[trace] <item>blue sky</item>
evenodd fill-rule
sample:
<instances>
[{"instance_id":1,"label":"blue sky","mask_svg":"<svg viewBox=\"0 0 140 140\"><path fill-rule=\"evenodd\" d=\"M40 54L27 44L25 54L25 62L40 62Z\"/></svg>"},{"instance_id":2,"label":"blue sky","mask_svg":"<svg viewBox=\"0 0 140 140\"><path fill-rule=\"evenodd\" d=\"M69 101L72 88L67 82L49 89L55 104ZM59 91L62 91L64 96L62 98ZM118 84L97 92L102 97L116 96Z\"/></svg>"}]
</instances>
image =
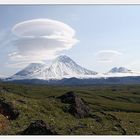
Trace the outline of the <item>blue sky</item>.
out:
<instances>
[{"instance_id":1,"label":"blue sky","mask_svg":"<svg viewBox=\"0 0 140 140\"><path fill-rule=\"evenodd\" d=\"M75 5L54 5L26 6L28 5L20 6L2 6L1 4L0 9L0 67L0 76L10 76L24 67L12 67L8 64L12 63L16 63L9 59L9 53L15 49L13 44L7 43L7 41L14 36L11 32L11 30L15 24L28 20L37 19L42 19L46 18L60 21L67 24L75 30L75 38L79 40L71 49L60 52L59 54L65 54L69 56L79 64L89 69L99 72L106 72L113 67L118 66L124 66L135 71L140 71L140 54L139 56L140 48L140 5L125 5L121 6L121 5Z\"/></svg>"}]
</instances>

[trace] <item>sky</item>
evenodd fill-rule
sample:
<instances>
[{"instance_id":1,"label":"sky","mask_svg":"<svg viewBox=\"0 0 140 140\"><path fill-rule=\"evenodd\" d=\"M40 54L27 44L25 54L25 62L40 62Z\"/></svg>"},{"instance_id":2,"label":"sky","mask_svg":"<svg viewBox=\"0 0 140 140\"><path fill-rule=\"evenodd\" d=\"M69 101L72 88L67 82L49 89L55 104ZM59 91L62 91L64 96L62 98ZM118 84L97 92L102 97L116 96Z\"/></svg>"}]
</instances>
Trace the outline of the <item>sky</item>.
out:
<instances>
[{"instance_id":1,"label":"sky","mask_svg":"<svg viewBox=\"0 0 140 140\"><path fill-rule=\"evenodd\" d=\"M99 72L108 72L111 68L123 66L134 71L140 71L140 54L139 56L140 48L140 5L35 5L10 5L0 5L0 77L6 76L11 76L25 67L30 63L34 62L39 63L46 63L50 61L56 57L60 55L67 55L75 61L80 65L88 69Z\"/></svg>"}]
</instances>

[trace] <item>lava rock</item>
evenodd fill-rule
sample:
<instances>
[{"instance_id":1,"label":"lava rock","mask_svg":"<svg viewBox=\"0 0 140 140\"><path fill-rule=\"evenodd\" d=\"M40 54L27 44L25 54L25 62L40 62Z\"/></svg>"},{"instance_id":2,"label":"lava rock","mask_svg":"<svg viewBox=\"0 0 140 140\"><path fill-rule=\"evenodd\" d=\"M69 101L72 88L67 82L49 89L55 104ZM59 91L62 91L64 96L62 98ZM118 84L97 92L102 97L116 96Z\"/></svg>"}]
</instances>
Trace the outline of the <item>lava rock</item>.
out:
<instances>
[{"instance_id":1,"label":"lava rock","mask_svg":"<svg viewBox=\"0 0 140 140\"><path fill-rule=\"evenodd\" d=\"M15 120L19 115L19 114L18 110L15 109L12 104L8 103L4 102L6 101L0 100L0 114L4 115L6 117L10 120Z\"/></svg>"},{"instance_id":2,"label":"lava rock","mask_svg":"<svg viewBox=\"0 0 140 140\"><path fill-rule=\"evenodd\" d=\"M73 115L78 118L82 118L89 117L90 115L90 109L87 103L81 98L73 92L71 91L72 92L68 92L63 95L59 97L58 97L61 101L61 102L70 104L68 111L69 112Z\"/></svg>"},{"instance_id":3,"label":"lava rock","mask_svg":"<svg viewBox=\"0 0 140 140\"><path fill-rule=\"evenodd\" d=\"M20 100L17 100L17 102L24 104L27 102L23 100L18 99Z\"/></svg>"},{"instance_id":4,"label":"lava rock","mask_svg":"<svg viewBox=\"0 0 140 140\"><path fill-rule=\"evenodd\" d=\"M58 97L61 101L61 102L66 103L72 104L75 103L75 99L77 96L74 92L70 91L71 92L68 92L63 95Z\"/></svg>"},{"instance_id":5,"label":"lava rock","mask_svg":"<svg viewBox=\"0 0 140 140\"><path fill-rule=\"evenodd\" d=\"M26 128L23 132L17 133L20 135L59 135L54 131L43 121L41 120L37 120L33 122L32 122L27 129Z\"/></svg>"}]
</instances>

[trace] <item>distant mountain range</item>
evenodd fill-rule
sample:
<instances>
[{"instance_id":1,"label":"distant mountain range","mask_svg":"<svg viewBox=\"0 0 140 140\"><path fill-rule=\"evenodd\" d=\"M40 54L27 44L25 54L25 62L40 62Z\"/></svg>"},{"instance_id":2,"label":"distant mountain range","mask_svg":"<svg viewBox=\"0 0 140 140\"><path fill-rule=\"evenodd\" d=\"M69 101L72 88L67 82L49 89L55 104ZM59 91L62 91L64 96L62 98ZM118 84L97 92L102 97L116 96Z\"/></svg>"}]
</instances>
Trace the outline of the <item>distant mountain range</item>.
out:
<instances>
[{"instance_id":1,"label":"distant mountain range","mask_svg":"<svg viewBox=\"0 0 140 140\"><path fill-rule=\"evenodd\" d=\"M110 83L120 83L140 83L140 78L138 78L140 75L140 73L133 72L133 71L128 69L124 67L116 67L112 68L109 72L105 73L100 73L90 70L87 69L79 65L75 62L69 57L65 55L57 57L55 60L53 60L51 65L48 67L46 64L34 63L29 64L27 67L10 77L5 79L4 81L9 81L31 83L36 83L40 84L45 83L54 84L52 83L58 84L63 83L77 84L81 84L85 83L86 84L90 84L95 83L93 84Z\"/></svg>"},{"instance_id":2,"label":"distant mountain range","mask_svg":"<svg viewBox=\"0 0 140 140\"><path fill-rule=\"evenodd\" d=\"M49 67L47 65L43 64L33 63L28 66L24 69L20 71L14 75L8 78L11 80L31 79L39 79L46 80L55 79L59 79L75 77L80 77L92 75L96 75L98 73L93 71L92 71L82 67L74 62L72 59L64 55L65 56L60 56L55 59Z\"/></svg>"}]
</instances>

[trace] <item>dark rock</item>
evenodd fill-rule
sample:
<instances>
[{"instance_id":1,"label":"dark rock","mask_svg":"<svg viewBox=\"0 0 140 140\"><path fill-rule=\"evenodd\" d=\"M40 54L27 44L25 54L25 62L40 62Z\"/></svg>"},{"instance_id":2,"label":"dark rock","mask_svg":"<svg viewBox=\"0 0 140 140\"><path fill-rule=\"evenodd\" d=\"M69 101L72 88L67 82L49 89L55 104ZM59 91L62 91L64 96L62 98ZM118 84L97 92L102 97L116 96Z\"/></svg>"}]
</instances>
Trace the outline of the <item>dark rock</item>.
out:
<instances>
[{"instance_id":1,"label":"dark rock","mask_svg":"<svg viewBox=\"0 0 140 140\"><path fill-rule=\"evenodd\" d=\"M135 123L133 121L129 121L129 123Z\"/></svg>"},{"instance_id":2,"label":"dark rock","mask_svg":"<svg viewBox=\"0 0 140 140\"><path fill-rule=\"evenodd\" d=\"M70 104L75 103L75 99L77 96L74 92L70 91L71 92L68 92L63 95L58 97L60 100L61 98L61 102L65 103L69 103Z\"/></svg>"},{"instance_id":3,"label":"dark rock","mask_svg":"<svg viewBox=\"0 0 140 140\"><path fill-rule=\"evenodd\" d=\"M94 119L95 119L96 122L101 123L102 122L102 118L96 115L92 114L89 116Z\"/></svg>"},{"instance_id":4,"label":"dark rock","mask_svg":"<svg viewBox=\"0 0 140 140\"><path fill-rule=\"evenodd\" d=\"M112 89L112 91L117 91L117 89Z\"/></svg>"},{"instance_id":5,"label":"dark rock","mask_svg":"<svg viewBox=\"0 0 140 140\"><path fill-rule=\"evenodd\" d=\"M19 135L59 135L49 127L44 121L40 120L35 120L37 121L32 122L27 129L26 129L22 132L19 133Z\"/></svg>"},{"instance_id":6,"label":"dark rock","mask_svg":"<svg viewBox=\"0 0 140 140\"><path fill-rule=\"evenodd\" d=\"M140 93L136 92L132 92L132 94L134 94L138 95Z\"/></svg>"},{"instance_id":7,"label":"dark rock","mask_svg":"<svg viewBox=\"0 0 140 140\"><path fill-rule=\"evenodd\" d=\"M0 114L4 115L6 117L10 120L14 120L15 119L19 116L19 112L14 108L12 104L8 103L4 102L6 101L0 100Z\"/></svg>"},{"instance_id":8,"label":"dark rock","mask_svg":"<svg viewBox=\"0 0 140 140\"><path fill-rule=\"evenodd\" d=\"M78 118L82 118L87 117L90 115L90 109L86 102L81 98L73 92L71 91L72 92L67 92L67 93L59 97L58 97L61 101L61 102L70 104L68 111L69 112Z\"/></svg>"},{"instance_id":9,"label":"dark rock","mask_svg":"<svg viewBox=\"0 0 140 140\"><path fill-rule=\"evenodd\" d=\"M18 99L20 100L17 100L17 102L25 104L27 102L23 100Z\"/></svg>"}]
</instances>

